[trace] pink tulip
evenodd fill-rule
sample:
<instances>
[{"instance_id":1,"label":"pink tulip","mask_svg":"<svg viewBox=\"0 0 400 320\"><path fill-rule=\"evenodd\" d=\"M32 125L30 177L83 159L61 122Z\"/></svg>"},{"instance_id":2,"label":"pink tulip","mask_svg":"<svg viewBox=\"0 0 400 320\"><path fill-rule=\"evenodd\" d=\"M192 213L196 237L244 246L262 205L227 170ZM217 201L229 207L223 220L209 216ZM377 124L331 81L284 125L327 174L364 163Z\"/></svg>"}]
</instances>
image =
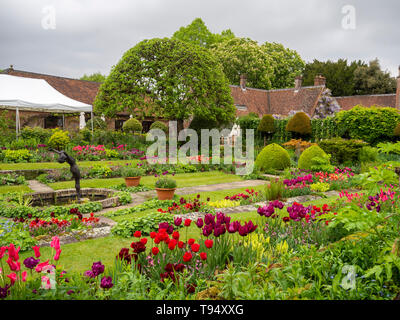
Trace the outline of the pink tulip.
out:
<instances>
[{"instance_id":1,"label":"pink tulip","mask_svg":"<svg viewBox=\"0 0 400 320\"><path fill-rule=\"evenodd\" d=\"M55 249L56 251L60 249L60 246L59 239L56 235L54 238L53 236L51 243L51 247Z\"/></svg>"},{"instance_id":2,"label":"pink tulip","mask_svg":"<svg viewBox=\"0 0 400 320\"><path fill-rule=\"evenodd\" d=\"M11 285L15 285L13 284L16 282L17 278L17 274L15 273L11 273L8 275L7 276L10 280L11 281Z\"/></svg>"},{"instance_id":3,"label":"pink tulip","mask_svg":"<svg viewBox=\"0 0 400 320\"><path fill-rule=\"evenodd\" d=\"M41 256L40 251L40 247L38 246L33 246L32 248L34 251L35 257L38 258Z\"/></svg>"},{"instance_id":4,"label":"pink tulip","mask_svg":"<svg viewBox=\"0 0 400 320\"><path fill-rule=\"evenodd\" d=\"M46 261L42 263L38 264L35 270L37 271L35 272L41 272L44 267L49 265L49 260Z\"/></svg>"},{"instance_id":5,"label":"pink tulip","mask_svg":"<svg viewBox=\"0 0 400 320\"><path fill-rule=\"evenodd\" d=\"M56 249L56 253L54 257L54 260L57 261L59 260L60 254L62 250L61 249L58 249L57 251Z\"/></svg>"},{"instance_id":6,"label":"pink tulip","mask_svg":"<svg viewBox=\"0 0 400 320\"><path fill-rule=\"evenodd\" d=\"M26 282L27 274L26 270L25 272L24 270L22 273L22 281L25 282Z\"/></svg>"}]
</instances>

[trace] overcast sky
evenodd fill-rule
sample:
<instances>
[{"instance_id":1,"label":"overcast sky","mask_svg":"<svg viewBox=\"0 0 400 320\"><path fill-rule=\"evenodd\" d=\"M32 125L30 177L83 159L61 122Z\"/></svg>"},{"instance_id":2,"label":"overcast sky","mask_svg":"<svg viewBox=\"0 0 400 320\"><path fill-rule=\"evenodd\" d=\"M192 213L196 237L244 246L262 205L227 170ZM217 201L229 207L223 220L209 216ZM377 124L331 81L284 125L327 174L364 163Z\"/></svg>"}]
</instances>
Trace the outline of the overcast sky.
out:
<instances>
[{"instance_id":1,"label":"overcast sky","mask_svg":"<svg viewBox=\"0 0 400 320\"><path fill-rule=\"evenodd\" d=\"M12 63L16 69L76 78L96 72L108 74L112 66L118 62L124 52L143 39L158 37L169 37L182 26L190 24L192 20L198 17L202 18L212 33L219 32L230 28L236 36L249 37L260 42L278 42L292 49L296 49L305 61L345 58L352 60L360 59L366 61L379 58L382 68L391 72L392 76L397 76L400 63L400 0L394 0L237 0L0 0L0 69L6 68ZM348 4L355 8L355 29L345 29L342 25L343 20L350 12L342 13L342 8ZM346 25L351 27L352 20L345 19Z\"/></svg>"}]
</instances>

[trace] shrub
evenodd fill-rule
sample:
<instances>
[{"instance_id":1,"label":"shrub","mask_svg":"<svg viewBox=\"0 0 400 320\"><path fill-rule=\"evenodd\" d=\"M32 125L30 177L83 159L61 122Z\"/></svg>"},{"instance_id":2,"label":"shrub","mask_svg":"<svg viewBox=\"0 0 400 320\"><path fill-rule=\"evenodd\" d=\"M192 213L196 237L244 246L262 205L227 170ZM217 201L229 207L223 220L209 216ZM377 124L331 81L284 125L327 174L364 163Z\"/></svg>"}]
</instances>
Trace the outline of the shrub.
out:
<instances>
[{"instance_id":1,"label":"shrub","mask_svg":"<svg viewBox=\"0 0 400 320\"><path fill-rule=\"evenodd\" d=\"M70 141L70 139L68 135L68 131L64 131L57 129L50 138L48 142L48 145L52 148L58 150L64 150Z\"/></svg>"},{"instance_id":2,"label":"shrub","mask_svg":"<svg viewBox=\"0 0 400 320\"><path fill-rule=\"evenodd\" d=\"M100 163L96 163L92 168L91 166L89 173L87 174L91 177L98 178L106 178L111 176L112 175L112 171L110 167L108 165L104 165Z\"/></svg>"},{"instance_id":3,"label":"shrub","mask_svg":"<svg viewBox=\"0 0 400 320\"><path fill-rule=\"evenodd\" d=\"M93 129L107 130L107 124L101 117L95 116L94 115L93 120L92 120L92 118L87 121L85 128L88 128L86 129L91 130L92 128L92 121L93 121Z\"/></svg>"},{"instance_id":4,"label":"shrub","mask_svg":"<svg viewBox=\"0 0 400 320\"><path fill-rule=\"evenodd\" d=\"M298 112L289 120L286 126L286 131L291 132L297 135L301 136L305 136L310 135L312 131L311 128L311 121L307 114L303 112Z\"/></svg>"},{"instance_id":5,"label":"shrub","mask_svg":"<svg viewBox=\"0 0 400 320\"><path fill-rule=\"evenodd\" d=\"M246 128L247 129L252 129L257 130L258 127L261 120L260 120L258 116L250 115L251 114L248 115L239 117L236 122L245 133Z\"/></svg>"},{"instance_id":6,"label":"shrub","mask_svg":"<svg viewBox=\"0 0 400 320\"><path fill-rule=\"evenodd\" d=\"M259 132L268 133L274 133L275 131L275 120L272 115L268 114L267 114L263 116L259 124L257 129Z\"/></svg>"},{"instance_id":7,"label":"shrub","mask_svg":"<svg viewBox=\"0 0 400 320\"><path fill-rule=\"evenodd\" d=\"M20 149L31 148L36 148L36 147L38 144L38 140L34 138L25 139L21 139L21 138L17 140L13 140L10 144L10 149L16 150Z\"/></svg>"},{"instance_id":8,"label":"shrub","mask_svg":"<svg viewBox=\"0 0 400 320\"><path fill-rule=\"evenodd\" d=\"M18 150L5 150L2 152L4 156L4 161L7 162L28 162L32 159L33 155L31 154L29 150L25 149L22 149Z\"/></svg>"},{"instance_id":9,"label":"shrub","mask_svg":"<svg viewBox=\"0 0 400 320\"><path fill-rule=\"evenodd\" d=\"M123 131L126 132L134 133L135 132L141 132L143 128L141 122L134 118L131 118L123 123Z\"/></svg>"},{"instance_id":10,"label":"shrub","mask_svg":"<svg viewBox=\"0 0 400 320\"><path fill-rule=\"evenodd\" d=\"M347 140L339 137L320 141L319 146L327 153L332 155L332 159L334 163L338 164L342 164L348 162L353 163L358 162L360 150L368 144L363 141L353 139Z\"/></svg>"},{"instance_id":11,"label":"shrub","mask_svg":"<svg viewBox=\"0 0 400 320\"><path fill-rule=\"evenodd\" d=\"M260 170L265 172L266 170L271 169L282 170L290 166L290 157L288 152L283 148L277 144L273 143L265 147L260 153L257 157L255 163Z\"/></svg>"},{"instance_id":12,"label":"shrub","mask_svg":"<svg viewBox=\"0 0 400 320\"><path fill-rule=\"evenodd\" d=\"M168 133L168 126L164 123L160 121L155 121L155 122L151 124L150 129L150 130L153 129L159 129L166 133Z\"/></svg>"},{"instance_id":13,"label":"shrub","mask_svg":"<svg viewBox=\"0 0 400 320\"><path fill-rule=\"evenodd\" d=\"M393 132L393 135L396 137L400 137L400 123L398 123L395 128Z\"/></svg>"},{"instance_id":14,"label":"shrub","mask_svg":"<svg viewBox=\"0 0 400 320\"><path fill-rule=\"evenodd\" d=\"M304 151L300 156L298 163L298 168L301 169L305 169L310 170L312 165L313 165L312 160L312 159L316 157L325 158L327 157L327 155L319 146L315 145L314 145Z\"/></svg>"},{"instance_id":15,"label":"shrub","mask_svg":"<svg viewBox=\"0 0 400 320\"><path fill-rule=\"evenodd\" d=\"M39 127L33 127L26 126L21 130L20 135L23 139L35 139L41 143L46 143L51 136L52 134L52 130L50 129L46 129Z\"/></svg>"},{"instance_id":16,"label":"shrub","mask_svg":"<svg viewBox=\"0 0 400 320\"><path fill-rule=\"evenodd\" d=\"M171 189L176 188L177 185L175 180L174 180L167 178L161 178L156 181L155 186L156 188L160 188Z\"/></svg>"},{"instance_id":17,"label":"shrub","mask_svg":"<svg viewBox=\"0 0 400 320\"><path fill-rule=\"evenodd\" d=\"M400 112L394 108L386 107L373 106L369 108L358 105L349 110L337 113L336 117L340 135L344 135L354 139L360 139L374 145L380 141L391 140L396 126L400 121Z\"/></svg>"},{"instance_id":18,"label":"shrub","mask_svg":"<svg viewBox=\"0 0 400 320\"><path fill-rule=\"evenodd\" d=\"M378 149L373 147L367 146L363 147L362 147L359 154L359 161L362 162L368 163L369 162L374 162L378 160Z\"/></svg>"},{"instance_id":19,"label":"shrub","mask_svg":"<svg viewBox=\"0 0 400 320\"><path fill-rule=\"evenodd\" d=\"M321 156L323 157L318 156L311 159L311 170L314 172L326 172L333 173L335 169L334 166L331 165L330 162L331 155L327 155L325 156Z\"/></svg>"}]
</instances>

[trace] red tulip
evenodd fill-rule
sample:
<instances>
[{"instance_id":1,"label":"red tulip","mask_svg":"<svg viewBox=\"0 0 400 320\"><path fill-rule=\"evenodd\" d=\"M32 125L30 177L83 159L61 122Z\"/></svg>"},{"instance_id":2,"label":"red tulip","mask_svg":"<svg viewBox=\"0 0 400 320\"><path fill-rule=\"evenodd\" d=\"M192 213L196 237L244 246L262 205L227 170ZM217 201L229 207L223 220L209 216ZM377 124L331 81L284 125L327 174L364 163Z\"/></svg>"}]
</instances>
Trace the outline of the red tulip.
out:
<instances>
[{"instance_id":1,"label":"red tulip","mask_svg":"<svg viewBox=\"0 0 400 320\"><path fill-rule=\"evenodd\" d=\"M191 238L188 240L188 244L191 245L193 245L195 242L195 240Z\"/></svg>"},{"instance_id":2,"label":"red tulip","mask_svg":"<svg viewBox=\"0 0 400 320\"><path fill-rule=\"evenodd\" d=\"M213 246L213 240L209 239L205 240L205 246L208 248L212 248Z\"/></svg>"},{"instance_id":3,"label":"red tulip","mask_svg":"<svg viewBox=\"0 0 400 320\"><path fill-rule=\"evenodd\" d=\"M186 219L184 223L185 226L188 227L190 226L191 222L191 220L190 219Z\"/></svg>"},{"instance_id":4,"label":"red tulip","mask_svg":"<svg viewBox=\"0 0 400 320\"><path fill-rule=\"evenodd\" d=\"M145 245L146 245L148 240L146 239L148 238L143 238L139 240L141 241L140 242L144 244Z\"/></svg>"},{"instance_id":5,"label":"red tulip","mask_svg":"<svg viewBox=\"0 0 400 320\"><path fill-rule=\"evenodd\" d=\"M154 239L156 237L157 233L155 232L150 232L150 238Z\"/></svg>"},{"instance_id":6,"label":"red tulip","mask_svg":"<svg viewBox=\"0 0 400 320\"><path fill-rule=\"evenodd\" d=\"M159 252L159 248L157 247L153 247L152 250L153 255L157 255Z\"/></svg>"},{"instance_id":7,"label":"red tulip","mask_svg":"<svg viewBox=\"0 0 400 320\"><path fill-rule=\"evenodd\" d=\"M135 231L134 233L134 237L140 238L141 236L141 231Z\"/></svg>"},{"instance_id":8,"label":"red tulip","mask_svg":"<svg viewBox=\"0 0 400 320\"><path fill-rule=\"evenodd\" d=\"M200 253L200 257L202 260L206 260L207 258L207 253L206 252L202 252Z\"/></svg>"},{"instance_id":9,"label":"red tulip","mask_svg":"<svg viewBox=\"0 0 400 320\"><path fill-rule=\"evenodd\" d=\"M192 254L189 252L185 252L185 254L183 256L183 261L185 262L189 262L192 258Z\"/></svg>"},{"instance_id":10,"label":"red tulip","mask_svg":"<svg viewBox=\"0 0 400 320\"><path fill-rule=\"evenodd\" d=\"M200 245L196 243L192 245L191 248L193 252L198 252L200 248Z\"/></svg>"},{"instance_id":11,"label":"red tulip","mask_svg":"<svg viewBox=\"0 0 400 320\"><path fill-rule=\"evenodd\" d=\"M182 241L179 241L178 243L178 247L182 249L185 245L186 244Z\"/></svg>"}]
</instances>

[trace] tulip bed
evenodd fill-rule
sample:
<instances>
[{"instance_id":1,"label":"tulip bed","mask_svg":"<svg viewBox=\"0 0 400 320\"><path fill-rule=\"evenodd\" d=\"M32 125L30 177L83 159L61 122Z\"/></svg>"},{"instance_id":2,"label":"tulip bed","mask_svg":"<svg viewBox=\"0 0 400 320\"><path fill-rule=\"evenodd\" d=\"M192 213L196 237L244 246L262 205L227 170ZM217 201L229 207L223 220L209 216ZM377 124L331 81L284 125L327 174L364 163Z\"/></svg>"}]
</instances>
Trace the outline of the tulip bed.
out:
<instances>
[{"instance_id":1,"label":"tulip bed","mask_svg":"<svg viewBox=\"0 0 400 320\"><path fill-rule=\"evenodd\" d=\"M318 195L322 184L328 184L330 190L339 190L339 195L308 202L290 201L283 199L265 200L264 186L240 190L226 190L182 196L170 201L160 201L153 199L127 209L110 211L106 216L117 221L111 236L60 246L60 237L65 230L75 223L77 227L90 227L97 223L95 215L84 218L54 216L47 219L34 218L21 221L2 220L0 224L0 239L4 237L0 251L0 299L94 299L368 299L394 299L400 295L400 192L391 167L378 167L359 175L345 168L337 169L334 173L295 171L285 172L282 177L283 188L295 189L304 185ZM226 214L225 208L258 203L264 201L256 211ZM40 247L31 241L33 236L45 235L51 239L50 247ZM17 227L24 241L18 243L13 230ZM181 179L191 186L186 173ZM193 173L194 179L200 178L198 173Z\"/></svg>"}]
</instances>

